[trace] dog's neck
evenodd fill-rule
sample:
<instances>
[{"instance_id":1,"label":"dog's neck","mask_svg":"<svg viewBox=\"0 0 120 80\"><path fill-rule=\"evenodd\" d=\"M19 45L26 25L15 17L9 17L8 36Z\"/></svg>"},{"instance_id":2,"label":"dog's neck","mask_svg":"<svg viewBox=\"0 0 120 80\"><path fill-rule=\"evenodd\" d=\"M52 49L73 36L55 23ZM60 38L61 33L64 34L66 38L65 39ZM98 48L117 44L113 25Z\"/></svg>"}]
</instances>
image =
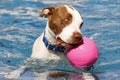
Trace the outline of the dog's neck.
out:
<instances>
[{"instance_id":1,"label":"dog's neck","mask_svg":"<svg viewBox=\"0 0 120 80\"><path fill-rule=\"evenodd\" d=\"M55 45L56 41L56 37L52 30L49 28L48 22L47 21L46 29L45 30L45 34L46 32L45 36L49 42L50 43Z\"/></svg>"},{"instance_id":2,"label":"dog's neck","mask_svg":"<svg viewBox=\"0 0 120 80\"><path fill-rule=\"evenodd\" d=\"M48 49L56 52L60 52L64 53L66 49L65 47L61 46L57 46L56 43L56 36L55 35L49 27L47 22L46 28L44 32L43 39L43 41L45 45Z\"/></svg>"}]
</instances>

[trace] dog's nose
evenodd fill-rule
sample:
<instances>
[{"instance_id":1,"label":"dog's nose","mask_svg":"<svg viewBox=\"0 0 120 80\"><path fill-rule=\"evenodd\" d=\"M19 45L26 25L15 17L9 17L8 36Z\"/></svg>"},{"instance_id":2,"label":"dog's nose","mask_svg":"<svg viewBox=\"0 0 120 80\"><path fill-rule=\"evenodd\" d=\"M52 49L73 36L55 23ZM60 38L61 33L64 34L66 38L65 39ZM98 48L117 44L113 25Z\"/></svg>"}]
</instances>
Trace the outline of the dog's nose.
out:
<instances>
[{"instance_id":1,"label":"dog's nose","mask_svg":"<svg viewBox=\"0 0 120 80\"><path fill-rule=\"evenodd\" d=\"M79 32L73 32L72 41L76 43L78 43L81 39L82 41L82 34Z\"/></svg>"}]
</instances>

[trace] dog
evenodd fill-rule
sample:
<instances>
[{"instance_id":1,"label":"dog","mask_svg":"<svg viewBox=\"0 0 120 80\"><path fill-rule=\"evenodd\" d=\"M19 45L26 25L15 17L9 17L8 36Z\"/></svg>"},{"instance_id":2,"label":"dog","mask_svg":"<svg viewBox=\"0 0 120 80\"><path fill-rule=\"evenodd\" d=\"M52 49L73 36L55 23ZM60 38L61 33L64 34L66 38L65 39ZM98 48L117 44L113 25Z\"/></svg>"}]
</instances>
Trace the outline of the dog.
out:
<instances>
[{"instance_id":1,"label":"dog","mask_svg":"<svg viewBox=\"0 0 120 80\"><path fill-rule=\"evenodd\" d=\"M51 6L43 8L40 14L40 17L43 17L48 18L48 19L45 30L43 32L40 37L38 37L34 43L32 51L31 58L41 59L44 60L54 60L56 61L62 59L62 57L66 57L67 50L68 51L73 47L79 44L82 39L82 34L80 30L82 26L83 22L83 20L81 14L73 7L69 5L61 5L53 7ZM26 67L27 66L21 66L21 67L16 70L15 70L11 72L4 76L7 78L12 79L12 78L16 79L25 71ZM85 72L83 72L83 76L84 80L95 80L95 79L92 75L92 74ZM47 72L43 73L41 73L41 80L46 80L48 75L51 75ZM44 75L44 79L43 77Z\"/></svg>"}]
</instances>

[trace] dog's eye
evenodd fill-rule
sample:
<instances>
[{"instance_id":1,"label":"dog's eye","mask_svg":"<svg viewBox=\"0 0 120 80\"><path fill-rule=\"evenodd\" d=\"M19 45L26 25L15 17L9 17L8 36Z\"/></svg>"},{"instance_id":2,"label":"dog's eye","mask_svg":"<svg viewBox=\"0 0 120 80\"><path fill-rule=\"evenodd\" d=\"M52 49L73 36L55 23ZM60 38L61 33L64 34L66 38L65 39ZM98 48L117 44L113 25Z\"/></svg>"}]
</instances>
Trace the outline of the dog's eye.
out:
<instances>
[{"instance_id":1,"label":"dog's eye","mask_svg":"<svg viewBox=\"0 0 120 80\"><path fill-rule=\"evenodd\" d=\"M69 16L68 18L65 18L64 21L66 22L70 21L70 20Z\"/></svg>"}]
</instances>

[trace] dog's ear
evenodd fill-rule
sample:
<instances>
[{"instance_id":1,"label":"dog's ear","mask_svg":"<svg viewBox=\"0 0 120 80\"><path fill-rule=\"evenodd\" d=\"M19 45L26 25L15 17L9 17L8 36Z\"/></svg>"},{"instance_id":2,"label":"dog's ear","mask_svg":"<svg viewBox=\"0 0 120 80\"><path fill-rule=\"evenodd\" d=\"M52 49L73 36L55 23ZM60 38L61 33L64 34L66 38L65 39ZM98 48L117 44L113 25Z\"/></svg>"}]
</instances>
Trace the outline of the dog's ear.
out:
<instances>
[{"instance_id":1,"label":"dog's ear","mask_svg":"<svg viewBox=\"0 0 120 80\"><path fill-rule=\"evenodd\" d=\"M55 7L46 7L43 9L42 10L41 14L40 12L40 17L47 17L51 15L55 12Z\"/></svg>"}]
</instances>

